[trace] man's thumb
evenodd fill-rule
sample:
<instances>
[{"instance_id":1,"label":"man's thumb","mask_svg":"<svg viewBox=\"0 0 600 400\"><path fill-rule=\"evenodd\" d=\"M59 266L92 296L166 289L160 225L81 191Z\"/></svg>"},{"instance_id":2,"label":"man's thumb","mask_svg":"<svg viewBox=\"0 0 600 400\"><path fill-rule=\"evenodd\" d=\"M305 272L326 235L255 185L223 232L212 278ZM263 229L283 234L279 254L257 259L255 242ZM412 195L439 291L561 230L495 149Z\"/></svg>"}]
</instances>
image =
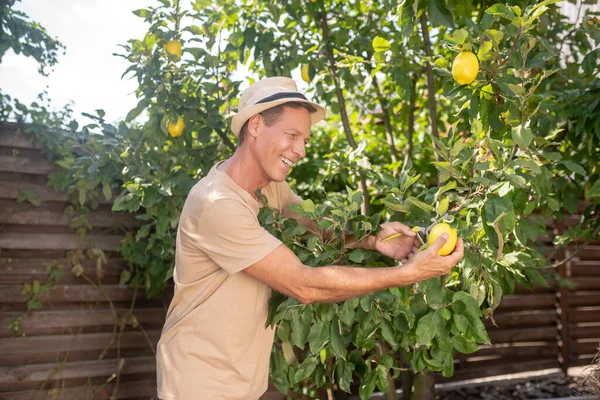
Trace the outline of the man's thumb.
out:
<instances>
[{"instance_id":1,"label":"man's thumb","mask_svg":"<svg viewBox=\"0 0 600 400\"><path fill-rule=\"evenodd\" d=\"M432 247L436 252L440 249L445 245L449 238L449 235L446 233L442 233L435 241L430 247Z\"/></svg>"}]
</instances>

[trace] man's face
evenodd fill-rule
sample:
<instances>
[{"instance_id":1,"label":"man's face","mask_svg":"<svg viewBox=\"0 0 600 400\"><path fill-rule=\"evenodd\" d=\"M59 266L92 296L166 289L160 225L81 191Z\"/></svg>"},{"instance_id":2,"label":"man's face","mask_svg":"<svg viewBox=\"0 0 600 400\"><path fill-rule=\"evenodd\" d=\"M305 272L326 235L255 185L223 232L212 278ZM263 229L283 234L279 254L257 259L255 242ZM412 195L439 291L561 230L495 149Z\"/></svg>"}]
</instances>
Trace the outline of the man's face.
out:
<instances>
[{"instance_id":1,"label":"man's face","mask_svg":"<svg viewBox=\"0 0 600 400\"><path fill-rule=\"evenodd\" d=\"M257 129L258 133L255 144L254 150L255 156L258 161L267 180L272 181L280 182L284 181L287 174L292 167L294 163L298 161L305 156L305 147L310 138L311 120L310 112L304 108L295 108L285 107L283 113L278 121L270 126L266 126L262 117Z\"/></svg>"}]
</instances>

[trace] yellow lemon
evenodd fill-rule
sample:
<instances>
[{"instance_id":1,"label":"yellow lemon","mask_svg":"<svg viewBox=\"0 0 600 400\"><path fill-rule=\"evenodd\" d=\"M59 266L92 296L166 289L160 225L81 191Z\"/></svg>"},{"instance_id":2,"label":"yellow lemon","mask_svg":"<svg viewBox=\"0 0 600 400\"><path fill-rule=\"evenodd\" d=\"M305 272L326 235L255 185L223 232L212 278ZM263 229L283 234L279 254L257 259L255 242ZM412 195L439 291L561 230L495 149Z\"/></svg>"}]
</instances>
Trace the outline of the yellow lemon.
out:
<instances>
[{"instance_id":1,"label":"yellow lemon","mask_svg":"<svg viewBox=\"0 0 600 400\"><path fill-rule=\"evenodd\" d=\"M457 229L451 228L449 224L445 223L439 223L433 227L429 235L428 240L428 245L431 246L440 235L444 233L448 233L448 239L445 245L438 251L438 255L445 256L451 253L454 249L456 245L457 241Z\"/></svg>"},{"instance_id":2,"label":"yellow lemon","mask_svg":"<svg viewBox=\"0 0 600 400\"><path fill-rule=\"evenodd\" d=\"M185 124L183 119L180 115L176 123L169 121L168 126L168 130L169 134L173 137L178 137L182 135L185 127Z\"/></svg>"},{"instance_id":3,"label":"yellow lemon","mask_svg":"<svg viewBox=\"0 0 600 400\"><path fill-rule=\"evenodd\" d=\"M182 48L181 43L177 40L172 40L168 42L167 42L165 46L166 51L171 54L180 57L182 53Z\"/></svg>"},{"instance_id":4,"label":"yellow lemon","mask_svg":"<svg viewBox=\"0 0 600 400\"><path fill-rule=\"evenodd\" d=\"M302 78L306 83L310 83L311 81L310 75L309 72L309 66L310 65L306 64L302 66L301 70L301 74Z\"/></svg>"},{"instance_id":5,"label":"yellow lemon","mask_svg":"<svg viewBox=\"0 0 600 400\"><path fill-rule=\"evenodd\" d=\"M477 58L472 52L466 51L456 56L452 64L452 75L456 82L462 85L469 84L475 80L479 71L479 63Z\"/></svg>"}]
</instances>

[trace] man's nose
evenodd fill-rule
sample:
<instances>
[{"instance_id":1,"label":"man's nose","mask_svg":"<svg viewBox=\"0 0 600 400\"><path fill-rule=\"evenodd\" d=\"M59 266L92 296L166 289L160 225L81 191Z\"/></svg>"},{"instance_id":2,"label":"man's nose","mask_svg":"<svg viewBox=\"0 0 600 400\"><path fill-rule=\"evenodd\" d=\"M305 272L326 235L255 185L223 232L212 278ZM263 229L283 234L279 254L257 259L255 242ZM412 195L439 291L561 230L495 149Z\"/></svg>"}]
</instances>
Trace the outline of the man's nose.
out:
<instances>
[{"instance_id":1,"label":"man's nose","mask_svg":"<svg viewBox=\"0 0 600 400\"><path fill-rule=\"evenodd\" d=\"M306 155L306 148L305 150L306 144L303 142L305 141L298 141L298 143L294 145L294 151L299 157L299 159L304 158Z\"/></svg>"}]
</instances>

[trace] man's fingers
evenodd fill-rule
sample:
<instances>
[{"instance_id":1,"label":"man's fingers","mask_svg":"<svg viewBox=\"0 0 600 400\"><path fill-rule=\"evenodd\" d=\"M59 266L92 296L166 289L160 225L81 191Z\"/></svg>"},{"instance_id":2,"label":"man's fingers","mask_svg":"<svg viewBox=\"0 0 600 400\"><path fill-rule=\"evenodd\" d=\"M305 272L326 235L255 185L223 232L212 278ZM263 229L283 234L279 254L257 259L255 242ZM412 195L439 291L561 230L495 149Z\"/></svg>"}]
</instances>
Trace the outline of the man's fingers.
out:
<instances>
[{"instance_id":1,"label":"man's fingers","mask_svg":"<svg viewBox=\"0 0 600 400\"><path fill-rule=\"evenodd\" d=\"M408 236L412 236L411 237L416 235L416 232L412 231L409 227L401 223L397 222L390 222L386 224L386 225L394 230L398 232L400 232L404 235Z\"/></svg>"},{"instance_id":2,"label":"man's fingers","mask_svg":"<svg viewBox=\"0 0 600 400\"><path fill-rule=\"evenodd\" d=\"M455 248L451 254L450 253L449 257L452 257L454 263L456 263L462 259L464 255L464 243L462 239L463 238L458 238L457 241Z\"/></svg>"}]
</instances>

